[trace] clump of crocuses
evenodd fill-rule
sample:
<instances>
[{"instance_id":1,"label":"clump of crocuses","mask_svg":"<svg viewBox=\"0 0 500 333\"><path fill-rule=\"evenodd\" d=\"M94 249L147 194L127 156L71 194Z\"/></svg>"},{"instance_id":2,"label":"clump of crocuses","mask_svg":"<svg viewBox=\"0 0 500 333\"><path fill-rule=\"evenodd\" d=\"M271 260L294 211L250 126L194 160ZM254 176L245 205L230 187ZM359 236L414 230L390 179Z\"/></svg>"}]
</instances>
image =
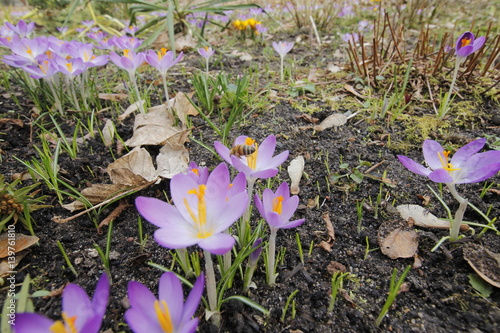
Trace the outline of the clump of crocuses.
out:
<instances>
[{"instance_id":1,"label":"clump of crocuses","mask_svg":"<svg viewBox=\"0 0 500 333\"><path fill-rule=\"evenodd\" d=\"M486 143L485 137L471 142L457 150L451 158L451 152L444 150L441 144L433 140L425 140L423 144L423 153L425 161L428 167L425 167L419 163L405 156L398 155L399 161L408 169L414 173L428 177L433 182L446 184L453 196L460 203L450 230L450 241L458 241L460 226L469 201L459 195L455 188L455 184L471 183L476 183L487 179L495 175L500 169L500 151L490 151L479 153Z\"/></svg>"},{"instance_id":2,"label":"clump of crocuses","mask_svg":"<svg viewBox=\"0 0 500 333\"><path fill-rule=\"evenodd\" d=\"M213 314L218 312L217 290L214 266L211 258L211 254L222 255L231 250L235 242L234 237L224 232L245 212L248 202L248 197L246 189L246 182L244 174L238 174L231 183L228 167L225 163L221 163L210 173L205 182L201 182L190 173L174 175L170 184L171 194L174 206L165 202L154 198L140 197L136 198L136 206L139 212L145 219L159 227L154 236L157 243L167 248L174 249L179 249L197 245L204 250L207 281L207 292L210 310ZM218 318L218 314L213 317ZM218 323L216 318L214 323Z\"/></svg>"}]
</instances>

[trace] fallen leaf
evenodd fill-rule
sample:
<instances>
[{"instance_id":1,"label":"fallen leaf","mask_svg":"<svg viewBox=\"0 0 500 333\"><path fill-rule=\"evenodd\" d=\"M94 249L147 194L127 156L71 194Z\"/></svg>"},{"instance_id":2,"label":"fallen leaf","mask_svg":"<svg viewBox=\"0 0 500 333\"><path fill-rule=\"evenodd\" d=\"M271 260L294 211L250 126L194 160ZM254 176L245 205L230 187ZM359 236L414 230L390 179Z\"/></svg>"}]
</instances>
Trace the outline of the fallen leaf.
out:
<instances>
[{"instance_id":1,"label":"fallen leaf","mask_svg":"<svg viewBox=\"0 0 500 333\"><path fill-rule=\"evenodd\" d=\"M122 121L128 117L129 115L138 110L145 104L145 100L141 100L132 104L119 116L117 118L118 121Z\"/></svg>"},{"instance_id":2,"label":"fallen leaf","mask_svg":"<svg viewBox=\"0 0 500 333\"><path fill-rule=\"evenodd\" d=\"M177 36L175 38L175 47L176 51L187 51L187 50L196 48L198 41L190 34L183 34L185 35Z\"/></svg>"},{"instance_id":3,"label":"fallen leaf","mask_svg":"<svg viewBox=\"0 0 500 333\"><path fill-rule=\"evenodd\" d=\"M335 240L335 234L333 224L332 224L330 219L329 212L324 212L322 215L323 220L324 220L326 225L327 231L329 238L328 242L332 242L332 245Z\"/></svg>"},{"instance_id":4,"label":"fallen leaf","mask_svg":"<svg viewBox=\"0 0 500 333\"><path fill-rule=\"evenodd\" d=\"M128 96L127 94L119 93L115 94L107 93L99 93L97 97L103 100L116 101L120 101L124 100L128 98Z\"/></svg>"},{"instance_id":5,"label":"fallen leaf","mask_svg":"<svg viewBox=\"0 0 500 333\"><path fill-rule=\"evenodd\" d=\"M146 149L136 147L130 152L109 165L106 170L110 177L113 184L133 186L141 185L153 181L157 176L157 172L153 164L151 156Z\"/></svg>"},{"instance_id":6,"label":"fallen leaf","mask_svg":"<svg viewBox=\"0 0 500 333\"><path fill-rule=\"evenodd\" d=\"M416 253L418 248L418 235L415 230L408 226L403 222L399 220L392 220L384 222L379 228L378 233L378 240L381 252L392 259L413 257Z\"/></svg>"},{"instance_id":7,"label":"fallen leaf","mask_svg":"<svg viewBox=\"0 0 500 333\"><path fill-rule=\"evenodd\" d=\"M156 159L157 167L158 165L157 175L166 178L170 178L179 173L183 172L187 169L189 161L189 151L185 148L184 143L186 141L189 130L184 131L179 133L171 138L167 142L160 150L159 154Z\"/></svg>"},{"instance_id":8,"label":"fallen leaf","mask_svg":"<svg viewBox=\"0 0 500 333\"><path fill-rule=\"evenodd\" d=\"M364 100L365 99L367 98L357 92L351 85L346 84L345 86L344 84L344 89L349 92L358 97Z\"/></svg>"},{"instance_id":9,"label":"fallen leaf","mask_svg":"<svg viewBox=\"0 0 500 333\"><path fill-rule=\"evenodd\" d=\"M290 192L293 196L298 194L300 190L299 185L304 169L304 164L305 164L303 156L298 156L291 161L287 169L289 176L291 180Z\"/></svg>"},{"instance_id":10,"label":"fallen leaf","mask_svg":"<svg viewBox=\"0 0 500 333\"><path fill-rule=\"evenodd\" d=\"M190 94L191 96L188 96L182 92L178 92L174 98L169 100L168 107L173 109L178 118L186 128L188 124L187 116L189 115L193 116L197 116L198 112L194 106L191 103L187 97L191 97L193 93Z\"/></svg>"},{"instance_id":11,"label":"fallen leaf","mask_svg":"<svg viewBox=\"0 0 500 333\"><path fill-rule=\"evenodd\" d=\"M119 204L105 219L101 221L98 227L98 233L101 233L101 228L104 226L108 226L110 222L114 220L120 216L121 214L126 208L132 206L123 200L120 200Z\"/></svg>"},{"instance_id":12,"label":"fallen leaf","mask_svg":"<svg viewBox=\"0 0 500 333\"><path fill-rule=\"evenodd\" d=\"M106 200L115 196L120 193L130 189L130 186L126 185L114 184L92 184L92 186L82 190L81 194L93 205L98 204ZM72 212L76 210L85 209L85 204L80 201L76 200L68 204L62 205L62 209L63 208Z\"/></svg>"},{"instance_id":13,"label":"fallen leaf","mask_svg":"<svg viewBox=\"0 0 500 333\"><path fill-rule=\"evenodd\" d=\"M347 270L346 266L336 261L331 261L327 266L327 268L326 268L329 274L333 275L334 273L339 272L343 273L347 271Z\"/></svg>"},{"instance_id":14,"label":"fallen leaf","mask_svg":"<svg viewBox=\"0 0 500 333\"><path fill-rule=\"evenodd\" d=\"M328 252L331 252L332 250L331 248L332 246L333 245L325 241L321 241L318 245L314 246L317 247L321 248Z\"/></svg>"},{"instance_id":15,"label":"fallen leaf","mask_svg":"<svg viewBox=\"0 0 500 333\"><path fill-rule=\"evenodd\" d=\"M342 68L332 63L328 63L327 68L328 71L332 73L336 73L342 70Z\"/></svg>"},{"instance_id":16,"label":"fallen leaf","mask_svg":"<svg viewBox=\"0 0 500 333\"><path fill-rule=\"evenodd\" d=\"M426 209L418 205L408 204L400 205L396 207L397 210L403 219L407 220L411 217L414 221L417 226L429 228L448 229L450 228L450 222L442 219L440 219L431 213ZM461 224L460 229L462 231L467 231L470 227L466 224Z\"/></svg>"},{"instance_id":17,"label":"fallen leaf","mask_svg":"<svg viewBox=\"0 0 500 333\"><path fill-rule=\"evenodd\" d=\"M314 130L319 132L332 127L336 128L343 125L347 122L347 116L341 113L335 113L330 115L326 118L318 125L314 126Z\"/></svg>"},{"instance_id":18,"label":"fallen leaf","mask_svg":"<svg viewBox=\"0 0 500 333\"><path fill-rule=\"evenodd\" d=\"M422 199L422 205L427 206L430 204L431 197L430 196L422 195L417 195L417 196L421 201Z\"/></svg>"},{"instance_id":19,"label":"fallen leaf","mask_svg":"<svg viewBox=\"0 0 500 333\"><path fill-rule=\"evenodd\" d=\"M10 256L9 251L14 251L12 252L17 253L26 249L37 243L39 240L39 238L35 236L31 236L16 232L13 238L9 238L9 234L7 232L0 235L0 258L4 258Z\"/></svg>"},{"instance_id":20,"label":"fallen leaf","mask_svg":"<svg viewBox=\"0 0 500 333\"><path fill-rule=\"evenodd\" d=\"M495 253L480 245L475 243L471 243L464 246L463 251L463 256L464 258L478 275L487 282L496 287L500 289L500 253Z\"/></svg>"},{"instance_id":21,"label":"fallen leaf","mask_svg":"<svg viewBox=\"0 0 500 333\"><path fill-rule=\"evenodd\" d=\"M13 257L11 257L3 259L0 263L0 278L3 277L13 274L10 272L14 271L17 266L23 258L27 253L29 251L22 251L18 253L17 252L13 260L9 261L8 259Z\"/></svg>"},{"instance_id":22,"label":"fallen leaf","mask_svg":"<svg viewBox=\"0 0 500 333\"><path fill-rule=\"evenodd\" d=\"M172 114L167 111L167 106L164 104L150 109L148 113L137 114L134 123L133 136L124 143L128 146L135 147L145 145L164 145L168 138L180 132L182 129L174 126L174 118Z\"/></svg>"},{"instance_id":23,"label":"fallen leaf","mask_svg":"<svg viewBox=\"0 0 500 333\"><path fill-rule=\"evenodd\" d=\"M105 124L105 125L102 130L104 144L107 147L111 146L113 143L115 131L115 127L113 121L110 119L108 119Z\"/></svg>"}]
</instances>

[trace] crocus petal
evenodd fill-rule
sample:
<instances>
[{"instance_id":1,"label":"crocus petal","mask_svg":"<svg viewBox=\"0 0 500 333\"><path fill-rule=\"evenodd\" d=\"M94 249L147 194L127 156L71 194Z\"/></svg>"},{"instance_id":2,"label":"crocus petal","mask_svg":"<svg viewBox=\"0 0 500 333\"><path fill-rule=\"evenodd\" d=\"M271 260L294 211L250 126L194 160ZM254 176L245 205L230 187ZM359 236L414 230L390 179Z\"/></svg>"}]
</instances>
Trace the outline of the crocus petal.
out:
<instances>
[{"instance_id":1,"label":"crocus petal","mask_svg":"<svg viewBox=\"0 0 500 333\"><path fill-rule=\"evenodd\" d=\"M135 333L151 333L162 332L161 328L156 317L152 319L143 312L137 310L139 309L131 308L125 312L125 319L129 326L131 330ZM154 308L150 313L155 314Z\"/></svg>"},{"instance_id":2,"label":"crocus petal","mask_svg":"<svg viewBox=\"0 0 500 333\"><path fill-rule=\"evenodd\" d=\"M482 36L478 38L474 41L473 48L473 53L480 49L484 44L486 40L487 39L483 36Z\"/></svg>"},{"instance_id":3,"label":"crocus petal","mask_svg":"<svg viewBox=\"0 0 500 333\"><path fill-rule=\"evenodd\" d=\"M246 192L242 192L237 194L230 197L227 202L224 202L224 205L214 206L213 210L206 212L208 213L210 223L214 233L222 232L228 228L240 217L241 217L247 208L249 199Z\"/></svg>"},{"instance_id":4,"label":"crocus petal","mask_svg":"<svg viewBox=\"0 0 500 333\"><path fill-rule=\"evenodd\" d=\"M428 175L429 179L437 183L453 183L454 179L447 170L441 168L433 171Z\"/></svg>"},{"instance_id":5,"label":"crocus petal","mask_svg":"<svg viewBox=\"0 0 500 333\"><path fill-rule=\"evenodd\" d=\"M170 272L166 272L161 276L159 284L159 300L167 303L172 322L176 328L178 327L182 319L183 313L183 293L182 286L180 281L174 273Z\"/></svg>"},{"instance_id":6,"label":"crocus petal","mask_svg":"<svg viewBox=\"0 0 500 333\"><path fill-rule=\"evenodd\" d=\"M283 220L281 216L277 213L273 211L268 211L266 215L266 220L271 228L274 229L278 229L283 228L283 227L287 221Z\"/></svg>"},{"instance_id":7,"label":"crocus petal","mask_svg":"<svg viewBox=\"0 0 500 333\"><path fill-rule=\"evenodd\" d=\"M108 300L109 295L110 283L106 273L103 273L95 289L92 301L92 305L96 314L102 318L106 311Z\"/></svg>"},{"instance_id":8,"label":"crocus petal","mask_svg":"<svg viewBox=\"0 0 500 333\"><path fill-rule=\"evenodd\" d=\"M70 317L76 316L76 320L75 325L79 330L83 327L86 322L95 315L92 304L86 292L79 286L75 284L68 284L65 288L63 292L63 296L62 307L63 311Z\"/></svg>"},{"instance_id":9,"label":"crocus petal","mask_svg":"<svg viewBox=\"0 0 500 333\"><path fill-rule=\"evenodd\" d=\"M300 219L292 221L291 221L281 226L282 229L287 229L294 228L301 225L301 224L305 222L305 219Z\"/></svg>"},{"instance_id":10,"label":"crocus petal","mask_svg":"<svg viewBox=\"0 0 500 333\"><path fill-rule=\"evenodd\" d=\"M198 245L201 248L213 254L217 255L221 255L226 253L231 250L235 242L234 238L232 236L225 233L219 233L211 236L199 242ZM206 259L210 260L209 258Z\"/></svg>"},{"instance_id":11,"label":"crocus petal","mask_svg":"<svg viewBox=\"0 0 500 333\"><path fill-rule=\"evenodd\" d=\"M274 135L270 135L266 138L265 138L258 148L258 159L267 160L271 159L273 154L274 154L276 146L276 138Z\"/></svg>"},{"instance_id":12,"label":"crocus petal","mask_svg":"<svg viewBox=\"0 0 500 333\"><path fill-rule=\"evenodd\" d=\"M440 157L444 150L441 145L441 144L436 141L432 140L425 140L423 144L423 154L426 162L429 167L433 170L438 169L443 167Z\"/></svg>"},{"instance_id":13,"label":"crocus petal","mask_svg":"<svg viewBox=\"0 0 500 333\"><path fill-rule=\"evenodd\" d=\"M278 171L277 169L268 169L260 171L256 172L252 172L251 175L251 177L255 179L266 179L271 178L277 175Z\"/></svg>"},{"instance_id":14,"label":"crocus petal","mask_svg":"<svg viewBox=\"0 0 500 333\"><path fill-rule=\"evenodd\" d=\"M33 313L20 313L16 315L15 326L12 327L15 333L48 333L50 328L55 322L41 315Z\"/></svg>"},{"instance_id":15,"label":"crocus petal","mask_svg":"<svg viewBox=\"0 0 500 333\"><path fill-rule=\"evenodd\" d=\"M179 329L178 333L192 333L196 332L199 320L200 319L197 318L190 320L182 323L185 323Z\"/></svg>"},{"instance_id":16,"label":"crocus petal","mask_svg":"<svg viewBox=\"0 0 500 333\"><path fill-rule=\"evenodd\" d=\"M166 217L176 219L183 219L177 208L161 200L155 198L143 197L137 197L135 201L136 208L143 217L149 222L159 227L165 227L167 221Z\"/></svg>"},{"instance_id":17,"label":"crocus petal","mask_svg":"<svg viewBox=\"0 0 500 333\"><path fill-rule=\"evenodd\" d=\"M276 168L284 162L288 157L289 153L288 151L285 151L275 156L271 159L267 161L261 160L261 163L259 163L259 158L257 161L257 169L272 168Z\"/></svg>"},{"instance_id":18,"label":"crocus petal","mask_svg":"<svg viewBox=\"0 0 500 333\"><path fill-rule=\"evenodd\" d=\"M482 138L473 141L464 146L457 150L450 160L451 164L455 167L459 167L465 164L469 158L475 154L483 148L486 142L486 138Z\"/></svg>"},{"instance_id":19,"label":"crocus petal","mask_svg":"<svg viewBox=\"0 0 500 333\"><path fill-rule=\"evenodd\" d=\"M255 206L261 215L262 216L265 218L265 212L262 201L260 199L258 195L259 194L255 194L254 198L254 202Z\"/></svg>"},{"instance_id":20,"label":"crocus petal","mask_svg":"<svg viewBox=\"0 0 500 333\"><path fill-rule=\"evenodd\" d=\"M228 163L233 166L230 154L230 149L221 143L222 142L215 141L214 144L215 149L218 154Z\"/></svg>"},{"instance_id":21,"label":"crocus petal","mask_svg":"<svg viewBox=\"0 0 500 333\"><path fill-rule=\"evenodd\" d=\"M427 168L426 168L422 165L407 157L402 155L398 155L397 157L400 162L410 171L420 175L427 176L430 174L431 170Z\"/></svg>"},{"instance_id":22,"label":"crocus petal","mask_svg":"<svg viewBox=\"0 0 500 333\"><path fill-rule=\"evenodd\" d=\"M283 201L282 206L282 210L281 214L283 219L287 221L290 220L293 215L297 209L299 201L299 197L295 195Z\"/></svg>"},{"instance_id":23,"label":"crocus petal","mask_svg":"<svg viewBox=\"0 0 500 333\"><path fill-rule=\"evenodd\" d=\"M177 230L173 230L170 228L164 228L156 230L154 234L154 238L157 243L162 246L167 248L174 249L179 249L191 246L197 244L199 238L195 237L196 233L195 234L194 230L191 232L185 227L178 226ZM183 226L187 223L185 222L181 225Z\"/></svg>"},{"instance_id":24,"label":"crocus petal","mask_svg":"<svg viewBox=\"0 0 500 333\"><path fill-rule=\"evenodd\" d=\"M187 298L184 305L184 309L183 313L182 322L186 322L188 319L192 318L196 311L199 305L204 289L204 276L203 271L194 284L192 289ZM197 325L197 319L196 322Z\"/></svg>"},{"instance_id":25,"label":"crocus petal","mask_svg":"<svg viewBox=\"0 0 500 333\"><path fill-rule=\"evenodd\" d=\"M500 169L500 151L487 151L487 152L475 154L475 155L468 159L457 173L456 179L456 183L470 183L479 182L489 178L495 175Z\"/></svg>"}]
</instances>

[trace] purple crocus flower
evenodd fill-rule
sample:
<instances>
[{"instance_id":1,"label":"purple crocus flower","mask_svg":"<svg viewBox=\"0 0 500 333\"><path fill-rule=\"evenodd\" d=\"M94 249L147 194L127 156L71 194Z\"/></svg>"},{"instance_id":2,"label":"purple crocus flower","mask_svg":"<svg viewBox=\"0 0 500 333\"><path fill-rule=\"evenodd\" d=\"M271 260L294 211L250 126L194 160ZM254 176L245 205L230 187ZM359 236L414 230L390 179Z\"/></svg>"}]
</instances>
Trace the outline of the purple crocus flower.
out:
<instances>
[{"instance_id":1,"label":"purple crocus flower","mask_svg":"<svg viewBox=\"0 0 500 333\"><path fill-rule=\"evenodd\" d=\"M247 193L244 187L237 193L231 189L228 167L225 163L221 163L210 173L205 184L199 184L191 175L181 174L175 175L171 181L171 194L175 206L155 198L139 197L135 201L138 211L145 219L159 227L154 236L157 243L167 248L180 249L196 244L203 249L217 255L224 254L232 248L235 241L233 237L223 232L229 228L245 211L248 201Z\"/></svg>"},{"instance_id":2,"label":"purple crocus flower","mask_svg":"<svg viewBox=\"0 0 500 333\"><path fill-rule=\"evenodd\" d=\"M198 184L206 184L209 174L209 169L206 167L202 167L198 166L195 162L190 162L187 169L186 174L193 178Z\"/></svg>"},{"instance_id":3,"label":"purple crocus flower","mask_svg":"<svg viewBox=\"0 0 500 333\"><path fill-rule=\"evenodd\" d=\"M475 39L473 32L464 32L457 40L456 45L456 49L457 57L463 59L462 62L468 56L481 48L485 42L485 37L483 36Z\"/></svg>"},{"instance_id":4,"label":"purple crocus flower","mask_svg":"<svg viewBox=\"0 0 500 333\"><path fill-rule=\"evenodd\" d=\"M37 60L36 58L45 53L48 49L48 39L45 37L36 37L38 38L31 39L23 38L19 42L11 44L11 50L13 55L4 56L4 60L12 62L19 65L28 64L38 64ZM7 64L12 65L11 62Z\"/></svg>"},{"instance_id":5,"label":"purple crocus flower","mask_svg":"<svg viewBox=\"0 0 500 333\"><path fill-rule=\"evenodd\" d=\"M399 161L409 170L413 172L427 177L434 182L451 184L472 183L480 182L493 176L500 170L500 151L490 151L478 153L484 146L486 142L486 138L481 138L473 141L457 150L457 151L450 160L450 151L445 151L441 145L437 142L432 140L425 140L423 144L423 155L428 166L427 168L406 156L398 155Z\"/></svg>"},{"instance_id":6,"label":"purple crocus flower","mask_svg":"<svg viewBox=\"0 0 500 333\"><path fill-rule=\"evenodd\" d=\"M117 66L127 71L131 76L135 76L136 70L145 62L145 57L143 52L136 53L133 51L126 48L123 52L123 56L120 56L116 53L112 51L110 54L109 59Z\"/></svg>"},{"instance_id":7,"label":"purple crocus flower","mask_svg":"<svg viewBox=\"0 0 500 333\"><path fill-rule=\"evenodd\" d=\"M59 72L66 75L70 78L74 78L84 72L87 68L87 67L81 58L68 58L68 59L58 56L56 56L54 60L55 66Z\"/></svg>"},{"instance_id":8,"label":"purple crocus flower","mask_svg":"<svg viewBox=\"0 0 500 333\"><path fill-rule=\"evenodd\" d=\"M233 147L240 145L248 145L255 148L255 152L250 155L237 157L237 156L231 154L231 150L218 141L217 140L214 144L217 153L227 162L238 170L246 175L247 180L260 178L265 179L273 177L278 173L277 167L283 163L287 158L289 153L285 151L276 156L273 156L276 146L276 139L274 135L270 135L262 142L260 146L251 138L247 136L239 136L235 141Z\"/></svg>"},{"instance_id":9,"label":"purple crocus flower","mask_svg":"<svg viewBox=\"0 0 500 333\"><path fill-rule=\"evenodd\" d=\"M174 332L191 333L195 332L198 324L198 318L192 318L200 302L204 287L204 274L202 273L197 279L185 303L184 303L183 291L181 283L175 274L171 272L166 272L161 276L159 284L159 295L158 300L149 289L139 282L131 281L128 285L128 295L131 307L125 313L125 318L131 329L136 333L153 333Z\"/></svg>"},{"instance_id":10,"label":"purple crocus flower","mask_svg":"<svg viewBox=\"0 0 500 333\"><path fill-rule=\"evenodd\" d=\"M272 45L274 49L280 56L280 57L284 58L287 53L289 53L292 48L293 48L294 44L293 42L285 42L282 41L278 42L273 42Z\"/></svg>"},{"instance_id":11,"label":"purple crocus flower","mask_svg":"<svg viewBox=\"0 0 500 333\"><path fill-rule=\"evenodd\" d=\"M271 189L267 188L263 191L262 198L262 202L257 194L255 196L255 205L261 215L268 223L271 229L287 229L296 227L302 224L306 219L302 219L291 221L289 221L295 212L298 206L299 200L298 196L295 195L290 197L290 194L288 184L284 181L273 194Z\"/></svg>"},{"instance_id":12,"label":"purple crocus flower","mask_svg":"<svg viewBox=\"0 0 500 333\"><path fill-rule=\"evenodd\" d=\"M114 36L109 39L108 43L117 47L120 49L124 50L128 49L131 50L135 50L142 44L143 40L137 38L124 35L120 37Z\"/></svg>"},{"instance_id":13,"label":"purple crocus flower","mask_svg":"<svg viewBox=\"0 0 500 333\"><path fill-rule=\"evenodd\" d=\"M273 194L271 189L267 188L262 192L262 202L257 194L254 200L256 208L268 223L270 230L270 235L268 245L266 275L267 281L269 285L275 284L277 275L275 272L275 261L276 243L277 229L287 229L299 226L300 225L305 222L305 219L300 219L292 221L289 221L295 212L298 206L299 198L295 195L291 197L290 196L288 184L284 181Z\"/></svg>"},{"instance_id":14,"label":"purple crocus flower","mask_svg":"<svg viewBox=\"0 0 500 333\"><path fill-rule=\"evenodd\" d=\"M168 51L164 48L161 48L161 50L157 52L150 50L146 53L145 58L148 63L159 71L162 76L166 75L169 68L173 66L179 62L183 57L183 51L174 59L174 54L172 51Z\"/></svg>"},{"instance_id":15,"label":"purple crocus flower","mask_svg":"<svg viewBox=\"0 0 500 333\"><path fill-rule=\"evenodd\" d=\"M16 315L16 324L12 327L15 333L36 333L59 332L75 332L98 333L105 313L108 300L110 283L106 274L103 274L100 279L96 287L92 301L81 287L75 284L68 284L63 291L62 304L62 315L63 321L54 321L39 314L31 313L21 313Z\"/></svg>"},{"instance_id":16,"label":"purple crocus flower","mask_svg":"<svg viewBox=\"0 0 500 333\"><path fill-rule=\"evenodd\" d=\"M8 22L5 22L5 26L6 26L15 33L18 37L23 38L27 36L33 31L35 27L35 23L31 21L28 25L24 20L19 20L16 26Z\"/></svg>"},{"instance_id":17,"label":"purple crocus flower","mask_svg":"<svg viewBox=\"0 0 500 333\"><path fill-rule=\"evenodd\" d=\"M203 47L198 49L199 54L206 59L208 59L214 55L215 51L210 47Z\"/></svg>"}]
</instances>

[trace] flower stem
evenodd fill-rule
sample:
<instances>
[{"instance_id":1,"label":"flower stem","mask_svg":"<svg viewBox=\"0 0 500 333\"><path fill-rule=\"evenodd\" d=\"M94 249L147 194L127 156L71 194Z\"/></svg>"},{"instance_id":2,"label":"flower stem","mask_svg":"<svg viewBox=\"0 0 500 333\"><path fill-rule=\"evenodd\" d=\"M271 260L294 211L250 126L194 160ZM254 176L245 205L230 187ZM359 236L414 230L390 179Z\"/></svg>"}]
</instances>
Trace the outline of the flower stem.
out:
<instances>
[{"instance_id":1,"label":"flower stem","mask_svg":"<svg viewBox=\"0 0 500 333\"><path fill-rule=\"evenodd\" d=\"M280 81L283 82L284 80L284 56L281 56L280 69Z\"/></svg>"},{"instance_id":2,"label":"flower stem","mask_svg":"<svg viewBox=\"0 0 500 333\"><path fill-rule=\"evenodd\" d=\"M212 321L216 326L220 326L220 315L216 312L218 312L217 301L217 287L216 283L214 267L211 254L208 250L204 250L204 254L206 275L206 284L207 294L209 306L209 310L212 314Z\"/></svg>"},{"instance_id":3,"label":"flower stem","mask_svg":"<svg viewBox=\"0 0 500 333\"><path fill-rule=\"evenodd\" d=\"M274 285L276 281L276 278L277 274L275 274L275 261L276 241L277 229L273 228L271 228L270 235L268 243L267 256L267 267L266 271L267 275L267 283L270 285Z\"/></svg>"},{"instance_id":4,"label":"flower stem","mask_svg":"<svg viewBox=\"0 0 500 333\"><path fill-rule=\"evenodd\" d=\"M139 103L141 100L140 92L139 91L136 78L135 75L131 74L130 75L130 81L132 82L134 89L135 96L136 98L136 102L140 104L140 109L141 113L145 113L146 112L145 107L143 103Z\"/></svg>"},{"instance_id":5,"label":"flower stem","mask_svg":"<svg viewBox=\"0 0 500 333\"><path fill-rule=\"evenodd\" d=\"M162 77L164 89L166 101L167 104L169 100L168 88L167 84L166 75L161 75Z\"/></svg>"},{"instance_id":6,"label":"flower stem","mask_svg":"<svg viewBox=\"0 0 500 333\"><path fill-rule=\"evenodd\" d=\"M251 217L252 205L251 205L253 197L252 198L254 185L256 179L252 178L251 178L247 180L247 185L248 197L249 197L247 210L245 212L242 219L240 220L239 241L241 247L245 247L247 239L246 233L247 234L246 228L247 222L249 225L250 217Z\"/></svg>"},{"instance_id":7,"label":"flower stem","mask_svg":"<svg viewBox=\"0 0 500 333\"><path fill-rule=\"evenodd\" d=\"M438 115L439 119L443 119L448 111L449 107L450 99L457 77L458 72L461 62L457 56L457 58L454 71L452 80L448 94L445 95L445 99L440 108L439 113Z\"/></svg>"},{"instance_id":8,"label":"flower stem","mask_svg":"<svg viewBox=\"0 0 500 333\"><path fill-rule=\"evenodd\" d=\"M453 196L459 203L459 207L455 213L455 217L450 229L450 239L452 242L458 240L461 222L463 221L463 217L468 204L468 200L459 195L455 188L455 184L452 183L447 185L450 191Z\"/></svg>"}]
</instances>

